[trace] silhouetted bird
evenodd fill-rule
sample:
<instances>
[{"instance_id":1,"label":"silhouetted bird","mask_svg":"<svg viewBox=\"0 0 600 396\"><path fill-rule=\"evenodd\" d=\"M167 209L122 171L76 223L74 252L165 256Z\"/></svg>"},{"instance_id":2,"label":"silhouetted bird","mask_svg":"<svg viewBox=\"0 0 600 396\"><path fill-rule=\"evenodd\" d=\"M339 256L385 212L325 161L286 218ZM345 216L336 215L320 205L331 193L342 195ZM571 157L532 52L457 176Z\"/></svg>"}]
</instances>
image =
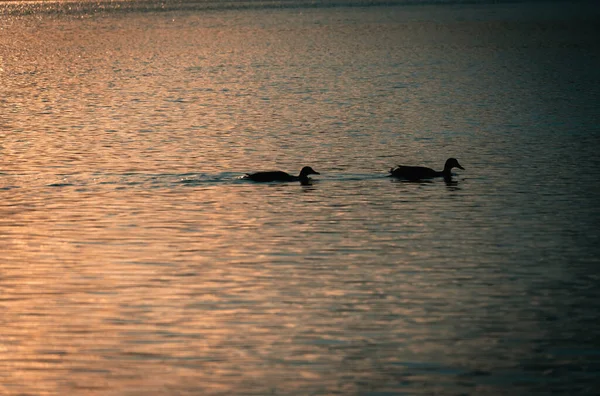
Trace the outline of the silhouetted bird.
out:
<instances>
[{"instance_id":1,"label":"silhouetted bird","mask_svg":"<svg viewBox=\"0 0 600 396\"><path fill-rule=\"evenodd\" d=\"M271 182L278 181L285 182L300 181L303 185L309 182L308 175L314 174L319 175L320 173L308 166L303 167L298 176L294 176L282 171L268 171L258 172L247 174L242 178L247 179L257 182Z\"/></svg>"},{"instance_id":2,"label":"silhouetted bird","mask_svg":"<svg viewBox=\"0 0 600 396\"><path fill-rule=\"evenodd\" d=\"M397 167L390 169L390 176L411 181L416 181L424 179L428 179L438 177L443 177L447 180L451 179L451 169L455 167L464 170L464 169L455 158L450 158L445 162L444 170L440 171L436 171L430 168L414 166L406 166L398 165Z\"/></svg>"}]
</instances>

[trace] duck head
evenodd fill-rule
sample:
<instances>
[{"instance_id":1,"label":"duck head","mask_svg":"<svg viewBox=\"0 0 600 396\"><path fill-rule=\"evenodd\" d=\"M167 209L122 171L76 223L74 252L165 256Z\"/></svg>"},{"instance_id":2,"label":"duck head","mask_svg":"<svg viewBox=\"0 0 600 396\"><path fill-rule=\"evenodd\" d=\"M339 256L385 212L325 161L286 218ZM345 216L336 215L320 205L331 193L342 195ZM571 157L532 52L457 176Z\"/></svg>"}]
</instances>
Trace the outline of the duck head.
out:
<instances>
[{"instance_id":1,"label":"duck head","mask_svg":"<svg viewBox=\"0 0 600 396\"><path fill-rule=\"evenodd\" d=\"M300 173L300 177L306 177L311 174L314 174L319 175L320 173L315 171L315 170L308 166L306 166L302 168Z\"/></svg>"},{"instance_id":2,"label":"duck head","mask_svg":"<svg viewBox=\"0 0 600 396\"><path fill-rule=\"evenodd\" d=\"M448 158L446 162L444 167L444 171L448 172L454 167L464 170L464 169L455 158Z\"/></svg>"}]
</instances>

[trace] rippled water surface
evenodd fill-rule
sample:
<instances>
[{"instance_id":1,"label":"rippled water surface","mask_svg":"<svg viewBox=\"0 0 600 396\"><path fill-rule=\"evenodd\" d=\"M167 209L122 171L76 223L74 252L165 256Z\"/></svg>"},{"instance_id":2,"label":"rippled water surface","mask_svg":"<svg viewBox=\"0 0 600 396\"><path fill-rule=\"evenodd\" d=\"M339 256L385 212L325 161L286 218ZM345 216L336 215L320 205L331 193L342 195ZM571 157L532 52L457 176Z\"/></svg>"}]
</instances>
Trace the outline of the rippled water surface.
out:
<instances>
[{"instance_id":1,"label":"rippled water surface","mask_svg":"<svg viewBox=\"0 0 600 396\"><path fill-rule=\"evenodd\" d=\"M187 5L160 12L153 9L52 12L4 4L0 24L0 394L9 395L420 394L594 394L600 383L600 258L600 126L600 13L594 3L526 3L498 4L310 8L298 7L207 10ZM451 155L462 162L452 181L409 183L385 177L395 164L424 165L439 169ZM275 168L295 173L306 164L320 172L309 186L296 183L259 184L240 179L245 172Z\"/></svg>"}]
</instances>

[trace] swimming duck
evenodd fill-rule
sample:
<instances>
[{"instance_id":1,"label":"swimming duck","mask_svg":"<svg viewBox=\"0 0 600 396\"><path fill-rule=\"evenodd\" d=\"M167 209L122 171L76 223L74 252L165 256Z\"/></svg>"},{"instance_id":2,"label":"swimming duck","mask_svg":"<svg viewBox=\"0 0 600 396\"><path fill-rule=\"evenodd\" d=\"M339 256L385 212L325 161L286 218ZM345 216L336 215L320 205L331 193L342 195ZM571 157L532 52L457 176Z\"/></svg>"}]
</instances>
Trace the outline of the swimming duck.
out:
<instances>
[{"instance_id":1,"label":"swimming duck","mask_svg":"<svg viewBox=\"0 0 600 396\"><path fill-rule=\"evenodd\" d=\"M268 182L279 181L286 182L299 181L303 184L307 184L309 181L308 175L314 174L319 175L320 173L315 171L310 166L306 166L301 169L299 176L294 176L282 171L264 171L247 174L242 178L251 180L257 182Z\"/></svg>"},{"instance_id":2,"label":"swimming duck","mask_svg":"<svg viewBox=\"0 0 600 396\"><path fill-rule=\"evenodd\" d=\"M451 169L455 167L464 170L464 169L455 158L449 158L446 162L443 171L436 171L430 168L414 166L406 166L398 165L397 167L390 169L390 176L413 181L438 177L443 177L447 180L451 179Z\"/></svg>"}]
</instances>

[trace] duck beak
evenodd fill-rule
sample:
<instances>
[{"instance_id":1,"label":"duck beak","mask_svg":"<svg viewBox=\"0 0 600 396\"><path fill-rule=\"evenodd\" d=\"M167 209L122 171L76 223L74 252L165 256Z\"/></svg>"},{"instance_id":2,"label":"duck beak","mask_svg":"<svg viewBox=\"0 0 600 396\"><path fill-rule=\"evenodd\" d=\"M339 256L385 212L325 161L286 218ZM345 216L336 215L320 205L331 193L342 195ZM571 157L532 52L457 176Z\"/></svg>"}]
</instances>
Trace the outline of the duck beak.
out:
<instances>
[{"instance_id":1,"label":"duck beak","mask_svg":"<svg viewBox=\"0 0 600 396\"><path fill-rule=\"evenodd\" d=\"M313 171L313 174L320 175L320 173L316 171Z\"/></svg>"},{"instance_id":2,"label":"duck beak","mask_svg":"<svg viewBox=\"0 0 600 396\"><path fill-rule=\"evenodd\" d=\"M460 169L463 170L465 169L457 162L456 166Z\"/></svg>"}]
</instances>

